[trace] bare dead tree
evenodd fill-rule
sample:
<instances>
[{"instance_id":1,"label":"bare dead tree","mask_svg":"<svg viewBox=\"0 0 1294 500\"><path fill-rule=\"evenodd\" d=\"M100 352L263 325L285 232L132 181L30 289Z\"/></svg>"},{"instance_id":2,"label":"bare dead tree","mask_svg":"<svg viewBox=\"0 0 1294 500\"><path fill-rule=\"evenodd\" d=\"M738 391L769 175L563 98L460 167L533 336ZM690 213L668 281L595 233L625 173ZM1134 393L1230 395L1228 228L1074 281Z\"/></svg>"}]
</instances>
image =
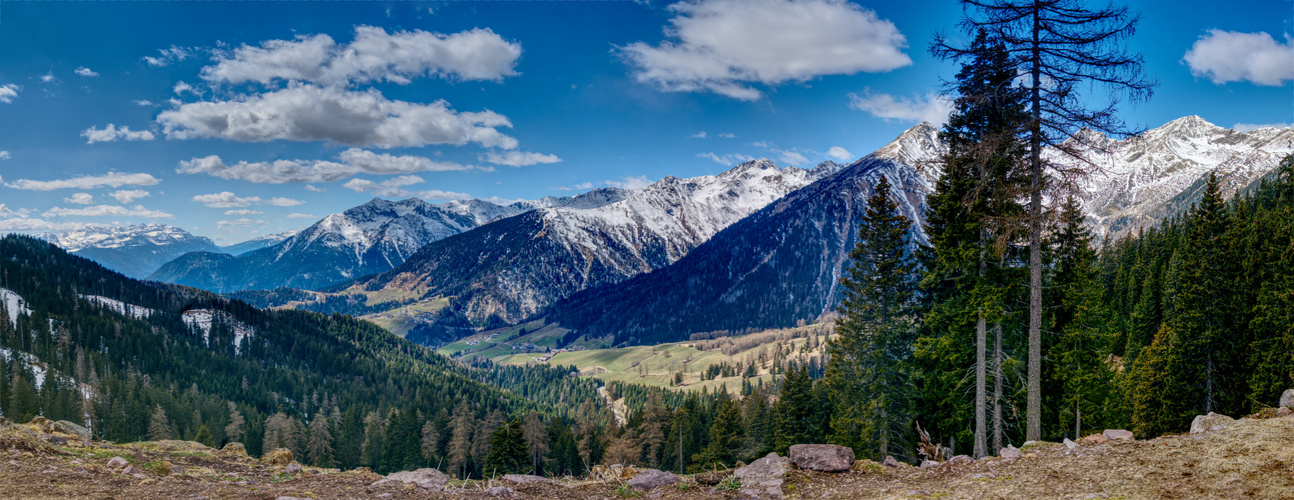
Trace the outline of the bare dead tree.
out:
<instances>
[{"instance_id":1,"label":"bare dead tree","mask_svg":"<svg viewBox=\"0 0 1294 500\"><path fill-rule=\"evenodd\" d=\"M1023 134L1028 143L1030 175L1029 202L1026 216L1029 228L1029 279L1028 384L1026 438L1033 441L1041 438L1042 241L1045 212L1043 205L1044 192L1059 189L1074 190L1082 177L1098 167L1082 154L1085 149L1100 146L1090 134L1075 134L1083 128L1114 135L1132 135L1116 113L1122 97L1141 102L1151 97L1155 83L1142 76L1142 56L1128 53L1123 44L1134 34L1140 16L1130 14L1127 8L1110 6L1092 11L1080 0L961 0L967 13L960 25L969 34L985 28L1003 42L1011 54L1018 58L1022 84L1028 88L1030 122ZM1084 82L1107 91L1108 103L1093 108L1078 88ZM951 57L968 53L941 34L935 38L935 53ZM1079 160L1063 164L1044 157L1042 149L1049 146L1060 155Z\"/></svg>"}]
</instances>

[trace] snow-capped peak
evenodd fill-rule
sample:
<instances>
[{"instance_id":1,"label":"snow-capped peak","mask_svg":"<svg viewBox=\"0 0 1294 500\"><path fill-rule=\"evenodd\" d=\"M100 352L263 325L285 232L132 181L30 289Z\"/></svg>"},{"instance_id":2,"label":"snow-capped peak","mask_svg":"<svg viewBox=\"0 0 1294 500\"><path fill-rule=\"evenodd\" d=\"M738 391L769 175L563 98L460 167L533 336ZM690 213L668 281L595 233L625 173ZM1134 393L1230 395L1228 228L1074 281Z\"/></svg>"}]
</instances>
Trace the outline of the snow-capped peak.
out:
<instances>
[{"instance_id":1,"label":"snow-capped peak","mask_svg":"<svg viewBox=\"0 0 1294 500\"><path fill-rule=\"evenodd\" d=\"M161 246L179 242L204 244L215 247L214 243L209 238L193 235L180 228L157 223L120 226L97 226L59 234L43 233L40 237L57 245L70 252L75 252L88 248L118 248L146 243Z\"/></svg>"}]
</instances>

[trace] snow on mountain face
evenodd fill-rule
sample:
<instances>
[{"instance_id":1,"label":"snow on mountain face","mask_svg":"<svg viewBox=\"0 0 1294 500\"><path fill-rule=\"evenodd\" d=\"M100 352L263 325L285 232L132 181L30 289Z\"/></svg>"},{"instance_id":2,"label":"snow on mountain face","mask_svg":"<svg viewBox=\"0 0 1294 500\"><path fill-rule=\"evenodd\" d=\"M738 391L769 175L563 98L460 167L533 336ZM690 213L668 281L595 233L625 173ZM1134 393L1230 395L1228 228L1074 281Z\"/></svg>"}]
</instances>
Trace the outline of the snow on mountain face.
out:
<instances>
[{"instance_id":1,"label":"snow on mountain face","mask_svg":"<svg viewBox=\"0 0 1294 500\"><path fill-rule=\"evenodd\" d=\"M29 315L33 312L28 308L26 303L23 298L13 291L4 288L0 288L0 301L4 306L12 327L17 327L17 320L20 315Z\"/></svg>"},{"instance_id":2,"label":"snow on mountain face","mask_svg":"<svg viewBox=\"0 0 1294 500\"><path fill-rule=\"evenodd\" d=\"M254 237L245 241L221 247L220 250L231 255L239 255L275 245L297 234L301 230L290 230L283 232L263 235Z\"/></svg>"},{"instance_id":3,"label":"snow on mountain face","mask_svg":"<svg viewBox=\"0 0 1294 500\"><path fill-rule=\"evenodd\" d=\"M1263 128L1248 132L1240 132L1216 126L1197 116L1187 116L1133 137L1117 141L1108 139L1098 133L1087 131L1089 142L1095 137L1098 146L1104 146L1105 151L1087 150L1088 158L1099 168L1082 184L1082 195L1089 222L1097 227L1098 233L1116 236L1155 224L1178 210L1186 208L1191 200L1177 204L1171 203L1212 172L1220 179L1224 196L1228 197L1274 169L1282 158L1294 151L1294 129ZM1055 161L1073 165L1077 162L1051 151L1048 156Z\"/></svg>"},{"instance_id":4,"label":"snow on mountain face","mask_svg":"<svg viewBox=\"0 0 1294 500\"><path fill-rule=\"evenodd\" d=\"M828 162L808 171L792 167L782 169L767 159L743 163L722 174L685 179L667 177L642 189L598 193L593 201L585 194L562 206L540 209L428 245L396 270L377 278L371 285L425 291L426 296L454 296L470 320L481 321L492 316L514 322L576 291L621 280L671 264L724 228L789 193L839 170L842 166Z\"/></svg>"},{"instance_id":5,"label":"snow on mountain face","mask_svg":"<svg viewBox=\"0 0 1294 500\"><path fill-rule=\"evenodd\" d=\"M196 251L220 251L209 238L193 235L179 228L155 223L137 225L88 228L56 235L46 234L40 236L74 254L91 259L108 268L131 277L140 278L147 276L167 262L185 253Z\"/></svg>"}]
</instances>

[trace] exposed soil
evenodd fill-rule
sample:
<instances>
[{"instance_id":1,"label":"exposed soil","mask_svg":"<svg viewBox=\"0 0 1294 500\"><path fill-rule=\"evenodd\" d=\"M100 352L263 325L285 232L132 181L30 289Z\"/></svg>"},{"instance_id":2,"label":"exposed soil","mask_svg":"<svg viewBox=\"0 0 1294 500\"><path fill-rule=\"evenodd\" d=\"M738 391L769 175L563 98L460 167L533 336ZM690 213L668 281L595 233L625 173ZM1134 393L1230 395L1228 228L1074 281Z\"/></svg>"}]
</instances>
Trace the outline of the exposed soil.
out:
<instances>
[{"instance_id":1,"label":"exposed soil","mask_svg":"<svg viewBox=\"0 0 1294 500\"><path fill-rule=\"evenodd\" d=\"M783 489L787 499L850 498L962 498L1183 499L1206 498L1294 498L1294 417L1264 419L1241 419L1228 428L1204 434L1167 436L1145 441L1114 441L1070 449L1063 445L1048 443L1026 448L1021 459L989 458L958 467L946 464L925 469L907 466L888 468L862 461L854 471L834 474L792 470ZM182 441L168 441L126 444L84 443L69 435L40 433L28 426L11 426L0 431L0 498L48 499L77 498L146 500L155 499L273 499L283 496L325 499L378 498L420 498L453 499L496 498L484 490L501 485L515 490L510 498L595 499L611 500L628 497L687 500L743 497L721 483L727 471L691 476L682 486L666 486L640 493L614 482L565 480L554 484L514 484L496 480L452 484L447 491L433 492L409 485L370 486L382 477L366 470L342 471L307 467L292 475L284 467ZM135 469L132 474L106 467L112 456L123 456Z\"/></svg>"}]
</instances>

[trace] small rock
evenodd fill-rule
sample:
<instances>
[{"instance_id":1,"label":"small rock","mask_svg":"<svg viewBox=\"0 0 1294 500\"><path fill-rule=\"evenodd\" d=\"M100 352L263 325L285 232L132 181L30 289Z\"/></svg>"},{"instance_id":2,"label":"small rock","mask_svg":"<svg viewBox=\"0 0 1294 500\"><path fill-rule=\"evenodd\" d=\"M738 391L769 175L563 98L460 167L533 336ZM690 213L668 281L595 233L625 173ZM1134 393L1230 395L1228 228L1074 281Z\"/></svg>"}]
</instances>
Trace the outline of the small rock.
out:
<instances>
[{"instance_id":1,"label":"small rock","mask_svg":"<svg viewBox=\"0 0 1294 500\"><path fill-rule=\"evenodd\" d=\"M823 444L802 444L791 446L789 452L791 462L800 468L824 472L837 472L846 471L850 469L855 459L855 455L852 449L844 446Z\"/></svg>"},{"instance_id":2,"label":"small rock","mask_svg":"<svg viewBox=\"0 0 1294 500\"><path fill-rule=\"evenodd\" d=\"M925 460L924 459L920 465L920 468L926 468L935 467L939 465L940 465L940 463L935 461Z\"/></svg>"},{"instance_id":3,"label":"small rock","mask_svg":"<svg viewBox=\"0 0 1294 500\"><path fill-rule=\"evenodd\" d=\"M171 466L171 474L178 475L182 475L186 473L185 468L179 465L173 464Z\"/></svg>"},{"instance_id":4,"label":"small rock","mask_svg":"<svg viewBox=\"0 0 1294 500\"><path fill-rule=\"evenodd\" d=\"M105 464L110 469L119 469L127 467L129 464L124 458L120 457L114 457Z\"/></svg>"},{"instance_id":5,"label":"small rock","mask_svg":"<svg viewBox=\"0 0 1294 500\"><path fill-rule=\"evenodd\" d=\"M1286 417L1294 414L1294 408L1282 406L1282 407L1278 408L1276 412L1276 417Z\"/></svg>"},{"instance_id":6,"label":"small rock","mask_svg":"<svg viewBox=\"0 0 1294 500\"><path fill-rule=\"evenodd\" d=\"M243 444L238 442L229 442L218 453L219 455L241 457L249 457Z\"/></svg>"},{"instance_id":7,"label":"small rock","mask_svg":"<svg viewBox=\"0 0 1294 500\"><path fill-rule=\"evenodd\" d=\"M1022 453L1019 449L1009 444L1008 447L1004 448L999 451L999 456L1003 458L1012 459L1016 459L1021 457Z\"/></svg>"},{"instance_id":8,"label":"small rock","mask_svg":"<svg viewBox=\"0 0 1294 500\"><path fill-rule=\"evenodd\" d=\"M969 476L969 479L974 480L985 479L992 479L996 478L996 475L990 472L991 473L980 473Z\"/></svg>"},{"instance_id":9,"label":"small rock","mask_svg":"<svg viewBox=\"0 0 1294 500\"><path fill-rule=\"evenodd\" d=\"M388 493L384 493L379 495L378 494L377 498L392 498L393 496L392 494Z\"/></svg>"},{"instance_id":10,"label":"small rock","mask_svg":"<svg viewBox=\"0 0 1294 500\"><path fill-rule=\"evenodd\" d=\"M83 440L87 440L91 439L91 433L87 428L69 421L62 420L53 423L55 429L66 434L74 435Z\"/></svg>"},{"instance_id":11,"label":"small rock","mask_svg":"<svg viewBox=\"0 0 1294 500\"><path fill-rule=\"evenodd\" d=\"M1101 434L1094 434L1083 438L1080 441L1084 444L1099 444L1107 442L1109 439Z\"/></svg>"},{"instance_id":12,"label":"small rock","mask_svg":"<svg viewBox=\"0 0 1294 500\"><path fill-rule=\"evenodd\" d=\"M306 499L302 499L297 497L285 496L280 496L275 498L275 500L308 500Z\"/></svg>"},{"instance_id":13,"label":"small rock","mask_svg":"<svg viewBox=\"0 0 1294 500\"><path fill-rule=\"evenodd\" d=\"M544 477L533 475L512 474L508 474L500 478L504 481L520 484L556 484L556 481Z\"/></svg>"},{"instance_id":14,"label":"small rock","mask_svg":"<svg viewBox=\"0 0 1294 500\"><path fill-rule=\"evenodd\" d=\"M1235 420L1228 416L1211 412L1205 415L1197 415L1192 422L1190 429L1190 434L1196 434L1220 430L1225 428L1233 424Z\"/></svg>"},{"instance_id":15,"label":"small rock","mask_svg":"<svg viewBox=\"0 0 1294 500\"><path fill-rule=\"evenodd\" d=\"M1294 389L1289 389L1284 391L1281 397L1278 405L1281 407L1294 407Z\"/></svg>"},{"instance_id":16,"label":"small rock","mask_svg":"<svg viewBox=\"0 0 1294 500\"><path fill-rule=\"evenodd\" d=\"M660 486L676 484L682 481L682 478L672 473L653 469L644 469L625 484L640 491L648 491Z\"/></svg>"},{"instance_id":17,"label":"small rock","mask_svg":"<svg viewBox=\"0 0 1294 500\"><path fill-rule=\"evenodd\" d=\"M425 468L412 471L403 471L390 474L383 479L372 484L372 486L377 486L382 484L393 483L413 484L424 489L435 491L443 490L448 480L448 476L438 470L430 468Z\"/></svg>"},{"instance_id":18,"label":"small rock","mask_svg":"<svg viewBox=\"0 0 1294 500\"><path fill-rule=\"evenodd\" d=\"M277 466L285 466L291 463L293 459L293 456L291 451L285 448L278 448L264 454L261 458L262 462Z\"/></svg>"},{"instance_id":19,"label":"small rock","mask_svg":"<svg viewBox=\"0 0 1294 500\"><path fill-rule=\"evenodd\" d=\"M515 491L511 488L500 486L495 486L497 487L492 487L485 490L485 493L495 497L510 497L514 495Z\"/></svg>"},{"instance_id":20,"label":"small rock","mask_svg":"<svg viewBox=\"0 0 1294 500\"><path fill-rule=\"evenodd\" d=\"M753 497L783 498L782 486L784 482L784 477L791 467L790 460L775 453L771 453L733 472L741 480L742 488L738 491L742 495Z\"/></svg>"},{"instance_id":21,"label":"small rock","mask_svg":"<svg viewBox=\"0 0 1294 500\"><path fill-rule=\"evenodd\" d=\"M950 466L955 467L959 467L971 465L975 464L975 460L969 456L965 455L958 455L953 457L946 462Z\"/></svg>"},{"instance_id":22,"label":"small rock","mask_svg":"<svg viewBox=\"0 0 1294 500\"><path fill-rule=\"evenodd\" d=\"M123 473L128 475L132 475L140 473L140 469L137 468L133 466L128 466L122 471Z\"/></svg>"},{"instance_id":23,"label":"small rock","mask_svg":"<svg viewBox=\"0 0 1294 500\"><path fill-rule=\"evenodd\" d=\"M290 474L295 474L301 472L302 466L298 463L294 462L287 465L285 469L285 473Z\"/></svg>"},{"instance_id":24,"label":"small rock","mask_svg":"<svg viewBox=\"0 0 1294 500\"><path fill-rule=\"evenodd\" d=\"M910 490L905 493L905 496L928 496L930 493L926 490Z\"/></svg>"},{"instance_id":25,"label":"small rock","mask_svg":"<svg viewBox=\"0 0 1294 500\"><path fill-rule=\"evenodd\" d=\"M1079 445L1073 441L1068 438L1063 439L1063 443L1066 447L1066 448L1071 450L1077 448L1078 448Z\"/></svg>"},{"instance_id":26,"label":"small rock","mask_svg":"<svg viewBox=\"0 0 1294 500\"><path fill-rule=\"evenodd\" d=\"M67 439L60 436L50 435L45 436L45 440L50 443L56 445L67 445Z\"/></svg>"},{"instance_id":27,"label":"small rock","mask_svg":"<svg viewBox=\"0 0 1294 500\"><path fill-rule=\"evenodd\" d=\"M881 465L888 467L899 467L902 465L893 457L887 455L883 461Z\"/></svg>"},{"instance_id":28,"label":"small rock","mask_svg":"<svg viewBox=\"0 0 1294 500\"><path fill-rule=\"evenodd\" d=\"M1134 434L1130 431L1119 429L1107 429L1101 434L1110 441L1117 440L1135 440Z\"/></svg>"}]
</instances>

